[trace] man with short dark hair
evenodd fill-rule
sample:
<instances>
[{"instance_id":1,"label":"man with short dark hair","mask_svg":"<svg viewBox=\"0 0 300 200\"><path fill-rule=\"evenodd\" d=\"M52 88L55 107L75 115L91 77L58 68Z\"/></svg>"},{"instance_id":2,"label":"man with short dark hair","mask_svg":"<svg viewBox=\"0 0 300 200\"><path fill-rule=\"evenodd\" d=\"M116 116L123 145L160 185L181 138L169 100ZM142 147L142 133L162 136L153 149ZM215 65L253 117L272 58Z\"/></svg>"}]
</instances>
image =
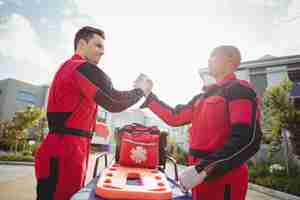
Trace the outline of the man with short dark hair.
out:
<instances>
[{"instance_id":1,"label":"man with short dark hair","mask_svg":"<svg viewBox=\"0 0 300 200\"><path fill-rule=\"evenodd\" d=\"M35 157L35 169L37 181L37 200L67 200L82 187L84 186L85 177L90 149L90 142L95 126L97 111L97 104L111 112L121 112L137 102L145 93L147 89L143 88L138 88L128 91L119 91L114 88L110 79L97 65L104 53L104 44L105 36L102 30L87 26L80 29L76 34L74 42L75 53L70 59L63 63L56 73L51 86L48 99L47 116L49 128L49 133L38 150Z\"/></svg>"},{"instance_id":2,"label":"man with short dark hair","mask_svg":"<svg viewBox=\"0 0 300 200\"><path fill-rule=\"evenodd\" d=\"M235 46L219 46L212 51L209 60L209 72L211 76L215 78L217 83L204 88L204 93L195 96L189 103L172 108L160 100L151 92L142 107L147 107L170 126L179 126L187 124L191 124L189 131L189 165L180 175L179 180L182 186L187 190L192 189L192 194L193 200L244 200L246 196L248 181L248 170L246 161L254 155L259 149L261 137L261 132L259 124L260 114L258 99L257 94L247 81L237 79L234 73L240 64L241 58L240 52ZM135 82L135 87L145 87L152 88L152 80L144 78L138 78Z\"/></svg>"}]
</instances>

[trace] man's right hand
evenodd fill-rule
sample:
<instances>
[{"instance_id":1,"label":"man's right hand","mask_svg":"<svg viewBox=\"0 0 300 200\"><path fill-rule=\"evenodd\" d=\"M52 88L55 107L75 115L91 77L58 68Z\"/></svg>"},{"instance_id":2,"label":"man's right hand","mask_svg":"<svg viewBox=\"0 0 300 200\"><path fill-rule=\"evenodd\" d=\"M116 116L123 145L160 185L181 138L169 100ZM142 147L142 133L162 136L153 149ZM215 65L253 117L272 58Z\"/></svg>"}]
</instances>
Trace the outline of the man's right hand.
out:
<instances>
[{"instance_id":1,"label":"man's right hand","mask_svg":"<svg viewBox=\"0 0 300 200\"><path fill-rule=\"evenodd\" d=\"M144 74L140 74L136 80L134 82L134 88L139 88L143 90L145 97L146 97L150 94L153 87L153 83L151 79L147 76Z\"/></svg>"},{"instance_id":2,"label":"man's right hand","mask_svg":"<svg viewBox=\"0 0 300 200\"><path fill-rule=\"evenodd\" d=\"M183 170L179 177L179 181L181 186L187 191L202 183L206 177L207 175L206 171L204 170L202 170L199 174L197 171L195 166L190 166Z\"/></svg>"}]
</instances>

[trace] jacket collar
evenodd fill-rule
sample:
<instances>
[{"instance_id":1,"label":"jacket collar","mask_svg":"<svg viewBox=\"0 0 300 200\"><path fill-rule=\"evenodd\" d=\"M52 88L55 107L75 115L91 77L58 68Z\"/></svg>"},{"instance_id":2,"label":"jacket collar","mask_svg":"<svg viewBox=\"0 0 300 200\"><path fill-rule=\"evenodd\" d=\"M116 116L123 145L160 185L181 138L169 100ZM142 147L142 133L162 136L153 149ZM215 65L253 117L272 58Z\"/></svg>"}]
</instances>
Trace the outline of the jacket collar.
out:
<instances>
[{"instance_id":1,"label":"jacket collar","mask_svg":"<svg viewBox=\"0 0 300 200\"><path fill-rule=\"evenodd\" d=\"M71 60L85 60L83 57L78 54L74 54L71 58Z\"/></svg>"},{"instance_id":2,"label":"jacket collar","mask_svg":"<svg viewBox=\"0 0 300 200\"><path fill-rule=\"evenodd\" d=\"M235 74L233 73L230 74L226 76L221 80L217 82L217 85L221 86L225 84L230 81L235 80L237 79Z\"/></svg>"},{"instance_id":3,"label":"jacket collar","mask_svg":"<svg viewBox=\"0 0 300 200\"><path fill-rule=\"evenodd\" d=\"M203 91L208 92L206 91L212 90L212 89L223 85L230 81L235 80L237 79L235 74L233 73L230 74L226 76L221 80L214 84L208 85L203 87Z\"/></svg>"}]
</instances>

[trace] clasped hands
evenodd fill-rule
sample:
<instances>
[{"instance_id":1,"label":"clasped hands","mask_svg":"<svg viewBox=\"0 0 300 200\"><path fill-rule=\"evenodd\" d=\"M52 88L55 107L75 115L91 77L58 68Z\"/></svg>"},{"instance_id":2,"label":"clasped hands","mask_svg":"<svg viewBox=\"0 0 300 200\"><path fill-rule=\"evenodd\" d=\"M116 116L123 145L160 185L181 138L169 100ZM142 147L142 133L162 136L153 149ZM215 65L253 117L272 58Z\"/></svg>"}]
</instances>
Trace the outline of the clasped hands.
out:
<instances>
[{"instance_id":1,"label":"clasped hands","mask_svg":"<svg viewBox=\"0 0 300 200\"><path fill-rule=\"evenodd\" d=\"M205 171L203 169L201 172L197 172L195 166L190 166L183 170L179 177L179 182L182 188L183 189L187 191L193 188L204 181L207 175ZM151 79L146 75L144 74L140 74L134 82L134 88L139 88L143 90L145 98L146 97L151 93L153 87L153 83Z\"/></svg>"},{"instance_id":2,"label":"clasped hands","mask_svg":"<svg viewBox=\"0 0 300 200\"><path fill-rule=\"evenodd\" d=\"M151 92L153 87L153 83L151 79L146 75L144 74L140 74L134 82L134 88L138 88L142 90L144 94L145 97L149 97L148 96Z\"/></svg>"}]
</instances>

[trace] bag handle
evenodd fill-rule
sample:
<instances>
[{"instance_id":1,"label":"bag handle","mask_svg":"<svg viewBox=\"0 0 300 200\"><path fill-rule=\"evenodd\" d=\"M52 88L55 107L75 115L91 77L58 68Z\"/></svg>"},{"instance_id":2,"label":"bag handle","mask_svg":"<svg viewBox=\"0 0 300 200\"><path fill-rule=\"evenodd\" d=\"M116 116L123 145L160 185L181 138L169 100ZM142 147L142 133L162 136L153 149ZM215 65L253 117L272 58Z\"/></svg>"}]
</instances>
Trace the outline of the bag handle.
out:
<instances>
[{"instance_id":1,"label":"bag handle","mask_svg":"<svg viewBox=\"0 0 300 200\"><path fill-rule=\"evenodd\" d=\"M136 134L148 132L151 134L158 134L160 132L158 128L155 126L147 127L142 124L138 123L133 123L128 125L127 125L120 129L119 132L121 132L126 131L132 134Z\"/></svg>"}]
</instances>

